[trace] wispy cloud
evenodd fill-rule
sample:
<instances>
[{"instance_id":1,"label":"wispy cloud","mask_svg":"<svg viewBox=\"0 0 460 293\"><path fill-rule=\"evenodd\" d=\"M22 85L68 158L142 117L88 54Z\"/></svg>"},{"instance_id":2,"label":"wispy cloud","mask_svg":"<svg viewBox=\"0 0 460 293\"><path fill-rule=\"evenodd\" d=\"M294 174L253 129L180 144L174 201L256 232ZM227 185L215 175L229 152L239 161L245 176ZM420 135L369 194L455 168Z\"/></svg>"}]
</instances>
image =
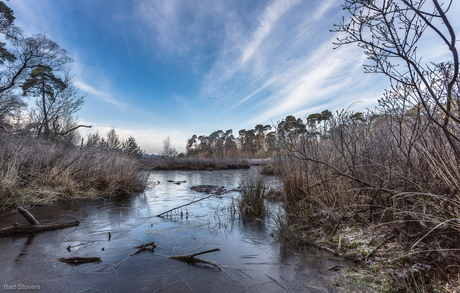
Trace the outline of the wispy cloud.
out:
<instances>
[{"instance_id":1,"label":"wispy cloud","mask_svg":"<svg viewBox=\"0 0 460 293\"><path fill-rule=\"evenodd\" d=\"M279 18L295 4L299 3L299 0L277 0L267 7L267 8L262 15L259 26L253 34L252 38L247 46L244 47L242 51L242 56L241 63L244 65L254 54L265 38L267 37Z\"/></svg>"},{"instance_id":2,"label":"wispy cloud","mask_svg":"<svg viewBox=\"0 0 460 293\"><path fill-rule=\"evenodd\" d=\"M187 57L200 62L206 54L206 47L219 46L222 37L219 33L224 27L226 17L222 18L227 13L225 8L227 1L213 0L188 1L184 0L160 0L156 1L144 0L137 0L135 7L135 18L140 24L141 37L143 41L155 46L155 53L161 55L175 56L175 57L187 55Z\"/></svg>"},{"instance_id":3,"label":"wispy cloud","mask_svg":"<svg viewBox=\"0 0 460 293\"><path fill-rule=\"evenodd\" d=\"M72 1L46 0L37 1L15 0L8 3L14 9L18 24L28 34L43 33L68 50L76 62L72 64L77 87L90 95L80 113L85 119L100 123L101 132L105 132L108 125L116 124L123 136L134 135L145 148L157 152L161 146L161 141L170 135L173 142L182 147L192 132L205 134L221 128L248 128L260 123L270 123L292 114L299 117L326 109L339 110L357 101L362 101L354 110L373 106L389 80L383 76L363 74L362 64L370 62L359 48L349 45L334 51L332 43L336 36L329 31L342 17L341 0L270 0L264 1L230 0L144 0L100 1L82 0L76 4ZM424 58L422 62L444 60L450 53L435 34L428 34L424 37L429 46L420 46L419 52ZM454 5L448 16L457 32L460 28L460 5ZM79 33L69 34L72 28L82 28ZM159 128L143 128L142 125L155 125ZM95 32L94 36L83 32ZM101 110L109 106L111 111Z\"/></svg>"},{"instance_id":4,"label":"wispy cloud","mask_svg":"<svg viewBox=\"0 0 460 293\"><path fill-rule=\"evenodd\" d=\"M74 84L80 89L84 91L93 95L97 96L105 101L120 107L124 105L113 98L112 98L110 94L106 92L99 90L98 90L87 84L81 81L75 81Z\"/></svg>"},{"instance_id":5,"label":"wispy cloud","mask_svg":"<svg viewBox=\"0 0 460 293\"><path fill-rule=\"evenodd\" d=\"M226 111L230 112L236 109L251 109L253 115L249 120L276 118L304 109L311 108L317 103L323 102L359 83L352 80L353 75L362 71L361 65L366 57L357 48L346 48L342 50L332 51L334 37L329 31L327 16L339 7L336 1L331 0L315 5L294 1L274 1L263 10L259 17L259 25L244 39L234 39L226 45L235 48L230 55L225 49L206 78L202 92L202 97L219 97L222 103L227 104ZM236 32L236 35L242 36L245 34Z\"/></svg>"}]
</instances>

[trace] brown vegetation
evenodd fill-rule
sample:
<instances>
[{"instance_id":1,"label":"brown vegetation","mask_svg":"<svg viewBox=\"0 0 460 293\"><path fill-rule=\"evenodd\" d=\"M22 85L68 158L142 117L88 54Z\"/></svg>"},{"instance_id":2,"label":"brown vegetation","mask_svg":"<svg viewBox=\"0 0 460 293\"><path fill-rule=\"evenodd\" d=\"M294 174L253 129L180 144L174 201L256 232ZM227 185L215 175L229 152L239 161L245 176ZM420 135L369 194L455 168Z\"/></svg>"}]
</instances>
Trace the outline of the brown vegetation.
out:
<instances>
[{"instance_id":1,"label":"brown vegetation","mask_svg":"<svg viewBox=\"0 0 460 293\"><path fill-rule=\"evenodd\" d=\"M139 172L134 157L140 158L143 153L132 136L125 141L120 141L114 129L110 131L107 140L96 134L89 136L85 146L76 147L80 142L79 128L92 126L79 125L73 115L81 109L85 96L80 96L72 81L72 76L66 66L73 61L65 50L42 34L27 37L20 28L16 27L14 13L4 2L0 0L0 34L5 42L0 43L0 186L0 209L21 204L37 204L46 203L62 198L92 196L109 196L129 193L142 190L145 185L146 175ZM32 100L28 108L22 97L17 94L21 93Z\"/></svg>"},{"instance_id":2,"label":"brown vegetation","mask_svg":"<svg viewBox=\"0 0 460 293\"><path fill-rule=\"evenodd\" d=\"M267 175L279 175L280 173L280 172L277 167L273 164L270 164L263 166L260 172L260 174Z\"/></svg>"},{"instance_id":3,"label":"brown vegetation","mask_svg":"<svg viewBox=\"0 0 460 293\"><path fill-rule=\"evenodd\" d=\"M418 275L430 274L432 278L424 278L423 282L432 282L435 278L447 280L458 273L458 266L452 265L460 261L460 196L460 174L457 156L440 129L423 116L411 116L412 108L398 111L392 107L394 100L382 100L379 112L357 115L351 112L340 112L330 120L328 126L328 135L320 137L306 133L283 137L286 151L276 159L284 184L284 197L290 217L287 227L281 234L298 245L312 243L327 247L367 266L373 261L386 259L383 268L406 272L400 276L411 277L415 267L423 266L416 271ZM345 238L353 233L357 235L352 239Z\"/></svg>"},{"instance_id":4,"label":"brown vegetation","mask_svg":"<svg viewBox=\"0 0 460 293\"><path fill-rule=\"evenodd\" d=\"M336 41L337 46L356 44L364 50L372 64L364 66L367 72L384 74L391 79L392 87L385 94L374 111L360 112L343 111L323 121L310 121L306 130L296 127L291 131L278 134L284 149L277 160L284 183L284 198L287 204L289 222L279 221L280 235L296 245L311 244L326 246L337 254L341 254L360 263L367 271L366 285L380 283L385 274L392 285L374 289L378 291L458 292L459 280L460 238L460 95L459 62L455 33L446 15L453 2L441 3L437 1L362 1L344 0L344 9L350 13L350 18L344 18L336 27L336 31L343 34ZM422 58L417 49L424 30L430 30L450 52L452 58L444 62L421 62Z\"/></svg>"},{"instance_id":5,"label":"brown vegetation","mask_svg":"<svg viewBox=\"0 0 460 293\"><path fill-rule=\"evenodd\" d=\"M144 190L147 174L140 172L136 160L119 152L105 151L97 148L87 147L80 148L69 145L61 145L27 136L17 136L9 134L0 134L0 209L21 204L42 204L61 199L76 197L101 196L113 196L133 193Z\"/></svg>"}]
</instances>

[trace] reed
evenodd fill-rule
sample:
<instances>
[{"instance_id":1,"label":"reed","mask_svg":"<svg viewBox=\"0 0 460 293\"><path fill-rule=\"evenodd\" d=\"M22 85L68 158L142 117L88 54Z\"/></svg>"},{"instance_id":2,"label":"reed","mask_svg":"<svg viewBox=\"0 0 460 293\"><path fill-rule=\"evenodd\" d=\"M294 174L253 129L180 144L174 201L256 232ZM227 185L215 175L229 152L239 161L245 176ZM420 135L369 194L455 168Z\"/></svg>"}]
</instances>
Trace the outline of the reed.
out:
<instances>
[{"instance_id":1,"label":"reed","mask_svg":"<svg viewBox=\"0 0 460 293\"><path fill-rule=\"evenodd\" d=\"M253 178L245 181L241 184L241 195L239 205L240 212L243 217L248 218L259 218L263 217L266 211L265 201L265 197L268 187L266 181L262 178Z\"/></svg>"}]
</instances>

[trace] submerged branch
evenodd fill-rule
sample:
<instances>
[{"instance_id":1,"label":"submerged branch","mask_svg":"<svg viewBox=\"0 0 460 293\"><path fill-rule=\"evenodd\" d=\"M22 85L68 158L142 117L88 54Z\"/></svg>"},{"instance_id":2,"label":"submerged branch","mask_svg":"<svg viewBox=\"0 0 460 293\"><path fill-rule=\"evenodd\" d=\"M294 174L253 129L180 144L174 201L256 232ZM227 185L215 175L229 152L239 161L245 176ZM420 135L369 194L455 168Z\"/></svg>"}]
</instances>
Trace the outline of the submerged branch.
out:
<instances>
[{"instance_id":1,"label":"submerged branch","mask_svg":"<svg viewBox=\"0 0 460 293\"><path fill-rule=\"evenodd\" d=\"M172 211L189 205L200 201L208 198L213 196L215 195L209 195L209 196L202 198L198 200L194 201L191 202L174 208L157 215L155 216L157 217L161 217L163 215L168 213Z\"/></svg>"},{"instance_id":2,"label":"submerged branch","mask_svg":"<svg viewBox=\"0 0 460 293\"><path fill-rule=\"evenodd\" d=\"M84 263L102 262L101 257L73 257L69 258L59 258L58 260L69 264L78 265Z\"/></svg>"},{"instance_id":3,"label":"submerged branch","mask_svg":"<svg viewBox=\"0 0 460 293\"><path fill-rule=\"evenodd\" d=\"M218 265L211 262L196 258L194 257L196 256L204 254L213 252L220 251L219 247L215 249L207 250L208 251L199 252L194 254L182 256L175 256L169 257L169 258L177 260L191 264L199 263L206 264L213 266L217 268L221 268Z\"/></svg>"},{"instance_id":4,"label":"submerged branch","mask_svg":"<svg viewBox=\"0 0 460 293\"><path fill-rule=\"evenodd\" d=\"M131 256L137 254L145 250L151 250L153 253L154 248L157 247L154 243L155 242L151 242L149 243L143 244L134 248L139 248L134 252L129 255ZM149 247L150 245L150 249Z\"/></svg>"}]
</instances>

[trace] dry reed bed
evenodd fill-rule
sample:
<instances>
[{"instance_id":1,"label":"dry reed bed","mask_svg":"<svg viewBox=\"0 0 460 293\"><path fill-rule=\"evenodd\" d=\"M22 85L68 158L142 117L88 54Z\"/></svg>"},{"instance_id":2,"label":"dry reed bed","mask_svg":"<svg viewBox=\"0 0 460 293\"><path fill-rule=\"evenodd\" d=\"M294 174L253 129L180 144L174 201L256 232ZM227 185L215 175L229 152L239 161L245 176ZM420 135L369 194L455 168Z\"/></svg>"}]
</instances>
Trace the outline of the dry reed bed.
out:
<instances>
[{"instance_id":1,"label":"dry reed bed","mask_svg":"<svg viewBox=\"0 0 460 293\"><path fill-rule=\"evenodd\" d=\"M380 115L378 119L352 119L354 113L342 112L331 120L329 126L330 134L326 137L315 137L303 135L285 136L283 140L283 150L275 162L284 182L284 197L290 217L288 222L280 225L280 235L295 245L314 243L331 249L361 263L367 267L378 262L381 270L396 272L405 280L414 279L428 291L435 290L433 284L440 280L458 284L460 253L460 162L451 146L443 136L441 130L422 117L413 118L394 115ZM381 278L377 273L372 278ZM350 240L347 236L354 235Z\"/></svg>"},{"instance_id":2,"label":"dry reed bed","mask_svg":"<svg viewBox=\"0 0 460 293\"><path fill-rule=\"evenodd\" d=\"M135 192L142 191L145 187L147 176L146 172L141 172L135 160L119 153L103 151L93 148L78 148L71 146L62 146L29 137L22 137L4 134L0 136L0 208L4 209L18 204L41 204L65 198L100 196L114 196L128 194Z\"/></svg>"}]
</instances>

